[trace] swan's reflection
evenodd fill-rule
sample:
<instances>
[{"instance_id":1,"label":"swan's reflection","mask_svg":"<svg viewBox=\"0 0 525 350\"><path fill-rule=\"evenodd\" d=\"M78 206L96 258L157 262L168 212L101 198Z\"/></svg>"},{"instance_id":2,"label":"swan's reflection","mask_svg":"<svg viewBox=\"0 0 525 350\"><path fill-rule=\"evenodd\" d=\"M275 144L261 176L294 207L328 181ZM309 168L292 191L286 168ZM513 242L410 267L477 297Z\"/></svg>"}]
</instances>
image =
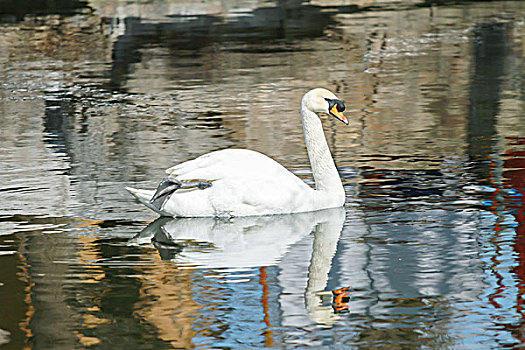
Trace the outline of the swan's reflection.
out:
<instances>
[{"instance_id":1,"label":"swan's reflection","mask_svg":"<svg viewBox=\"0 0 525 350\"><path fill-rule=\"evenodd\" d=\"M297 283L283 279L286 274L285 270L296 271L299 266L307 267L307 281L304 292L304 305L310 318L317 323L330 324L337 318L334 312L345 308L341 303L346 295L344 291L333 294L335 302L326 302L326 296L332 297L332 292L324 291L327 285L329 273L345 218L345 211L342 207L320 211L288 215L249 217L239 217L226 219L216 218L161 218L152 223L129 242L140 243L153 242L159 251L163 259L168 259L182 266L194 266L211 269L228 268L247 268L279 265L281 272L279 280L282 289L287 289L286 283ZM310 256L302 255L294 259L292 267L289 262L281 265L281 260L286 253L293 250L293 246L307 237L314 231L313 249ZM281 300L281 308L291 304ZM297 299L292 304L297 305Z\"/></svg>"}]
</instances>

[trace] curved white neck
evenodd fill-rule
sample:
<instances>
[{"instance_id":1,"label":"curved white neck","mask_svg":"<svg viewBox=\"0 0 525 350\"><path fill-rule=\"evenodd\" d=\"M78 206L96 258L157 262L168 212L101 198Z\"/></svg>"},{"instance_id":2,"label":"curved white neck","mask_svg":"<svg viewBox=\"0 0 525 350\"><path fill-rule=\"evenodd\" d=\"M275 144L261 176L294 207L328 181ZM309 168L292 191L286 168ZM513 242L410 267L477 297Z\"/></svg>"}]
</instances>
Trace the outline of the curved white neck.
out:
<instances>
[{"instance_id":1,"label":"curved white neck","mask_svg":"<svg viewBox=\"0 0 525 350\"><path fill-rule=\"evenodd\" d=\"M308 153L315 182L316 190L327 192L331 194L339 194L343 193L344 197L344 191L339 174L337 170L329 149L322 126L321 120L315 113L311 111L302 103L301 109L301 113L306 146Z\"/></svg>"}]
</instances>

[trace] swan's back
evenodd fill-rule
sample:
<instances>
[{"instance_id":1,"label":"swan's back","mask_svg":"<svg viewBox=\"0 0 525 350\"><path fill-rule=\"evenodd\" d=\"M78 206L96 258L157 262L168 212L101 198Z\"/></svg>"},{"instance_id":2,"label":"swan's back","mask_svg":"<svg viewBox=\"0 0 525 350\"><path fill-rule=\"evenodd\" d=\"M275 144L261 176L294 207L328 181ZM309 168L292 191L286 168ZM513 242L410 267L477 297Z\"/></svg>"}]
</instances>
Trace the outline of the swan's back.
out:
<instances>
[{"instance_id":1,"label":"swan's back","mask_svg":"<svg viewBox=\"0 0 525 350\"><path fill-rule=\"evenodd\" d=\"M223 179L230 177L250 177L271 176L272 174L284 172L289 173L287 169L272 159L258 152L244 149L226 149L208 153L197 158L174 166L166 170L166 173L181 181L199 179L205 179L209 181L213 181Z\"/></svg>"},{"instance_id":2,"label":"swan's back","mask_svg":"<svg viewBox=\"0 0 525 350\"><path fill-rule=\"evenodd\" d=\"M171 177L177 180L186 182L197 181L206 181L212 183L209 188L203 190L175 191L165 205L164 211L178 214L175 216L238 216L274 214L307 211L299 208L307 205L313 189L281 165L272 159L258 152L242 149L227 149L209 153L187 162L174 166L166 171Z\"/></svg>"}]
</instances>

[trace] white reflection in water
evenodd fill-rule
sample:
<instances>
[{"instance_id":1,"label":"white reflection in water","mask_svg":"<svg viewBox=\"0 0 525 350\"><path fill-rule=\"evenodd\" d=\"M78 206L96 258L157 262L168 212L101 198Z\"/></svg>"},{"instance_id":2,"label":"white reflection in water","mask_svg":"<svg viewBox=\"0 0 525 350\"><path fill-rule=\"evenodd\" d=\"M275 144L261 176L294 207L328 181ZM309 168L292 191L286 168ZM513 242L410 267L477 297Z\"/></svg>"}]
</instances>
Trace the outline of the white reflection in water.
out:
<instances>
[{"instance_id":1,"label":"white reflection in water","mask_svg":"<svg viewBox=\"0 0 525 350\"><path fill-rule=\"evenodd\" d=\"M151 238L163 256L180 265L216 270L227 269L230 273L248 268L279 265L281 277L290 274L306 277L306 281L301 278L279 278L283 297L280 301L283 315L293 318L307 314L310 319L318 323L331 324L338 318L334 315L334 307L322 303L322 296L331 296L333 292L325 292L332 261L345 219L345 211L342 207L319 211L287 215L244 217L226 219L216 218L179 218L171 219L161 218L153 222L128 243L133 244L146 242ZM306 240L311 241L309 234L314 232L313 244L310 249L295 249L299 242ZM303 307L299 307L296 298L304 295ZM337 292L341 301L346 297L345 289ZM288 254L293 254L293 259L282 259ZM335 307L344 308L339 301ZM291 300L286 295L292 296Z\"/></svg>"}]
</instances>

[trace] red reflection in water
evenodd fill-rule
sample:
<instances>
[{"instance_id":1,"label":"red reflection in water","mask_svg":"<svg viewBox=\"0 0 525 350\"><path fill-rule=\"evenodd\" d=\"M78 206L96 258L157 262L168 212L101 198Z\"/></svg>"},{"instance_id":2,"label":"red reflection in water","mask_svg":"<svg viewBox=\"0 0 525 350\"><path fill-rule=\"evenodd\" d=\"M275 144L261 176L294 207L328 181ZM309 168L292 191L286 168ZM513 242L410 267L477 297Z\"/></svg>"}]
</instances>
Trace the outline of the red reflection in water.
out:
<instances>
[{"instance_id":1,"label":"red reflection in water","mask_svg":"<svg viewBox=\"0 0 525 350\"><path fill-rule=\"evenodd\" d=\"M504 181L504 186L512 190L512 192L504 197L509 209L517 222L516 233L516 238L514 242L514 250L517 254L517 259L518 265L511 270L518 280L518 293L516 303L518 312L522 318L518 325L513 326L514 330L511 330L515 337L523 343L525 342L525 316L523 308L525 293L525 193L525 149L522 148L525 144L525 138L515 138L509 140L508 146L513 147L504 153L504 169L503 173Z\"/></svg>"},{"instance_id":2,"label":"red reflection in water","mask_svg":"<svg viewBox=\"0 0 525 350\"><path fill-rule=\"evenodd\" d=\"M521 317L521 321L516 324L503 324L502 326L514 335L515 338L523 344L525 341L525 314L524 310L525 286L525 172L525 138L517 137L519 138L506 138L507 143L505 149L508 149L502 156L503 160L502 171L501 188L494 186L498 189L491 196L492 202L491 211L496 215L501 212L501 206L504 206L504 212L509 213L513 216L517 224L515 228L515 237L513 245L513 249L516 253L516 259L517 265L511 269L517 283L518 292L516 296L516 311ZM491 303L498 308L502 307L494 300L502 294L505 288L502 277L498 275L497 269L494 269L498 282L497 292L491 296ZM502 218L499 217L493 228L497 235L505 227L502 227ZM495 267L497 264L497 259L501 254L496 254L493 259ZM491 173L493 183L497 182L495 174ZM496 243L495 245L499 251L499 247Z\"/></svg>"},{"instance_id":3,"label":"red reflection in water","mask_svg":"<svg viewBox=\"0 0 525 350\"><path fill-rule=\"evenodd\" d=\"M511 212L518 224L516 228L516 238L514 246L514 250L518 253L518 259L519 265L512 270L520 280L519 286L520 294L518 297L518 303L520 310L524 300L521 296L525 294L525 201L525 149L522 147L525 146L525 138L511 138L508 145L513 148L504 153L504 169L503 174L505 187L512 189L511 195L506 195L505 199ZM521 147L521 149L515 147Z\"/></svg>"}]
</instances>

